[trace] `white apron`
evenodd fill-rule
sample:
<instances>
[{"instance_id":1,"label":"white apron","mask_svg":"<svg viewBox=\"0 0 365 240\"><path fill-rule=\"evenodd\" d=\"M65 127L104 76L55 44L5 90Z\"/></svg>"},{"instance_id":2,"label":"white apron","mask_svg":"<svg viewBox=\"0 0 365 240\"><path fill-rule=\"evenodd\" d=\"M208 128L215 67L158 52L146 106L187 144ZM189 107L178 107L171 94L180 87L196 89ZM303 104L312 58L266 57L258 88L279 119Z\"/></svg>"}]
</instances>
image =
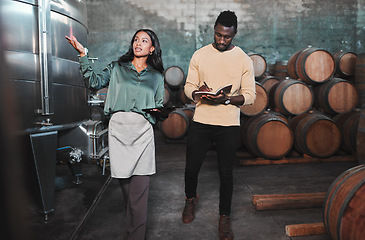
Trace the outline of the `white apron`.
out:
<instances>
[{"instance_id":1,"label":"white apron","mask_svg":"<svg viewBox=\"0 0 365 240\"><path fill-rule=\"evenodd\" d=\"M147 120L140 114L132 112L117 112L112 115L109 124L109 134L108 132L111 176L117 178L128 178L134 175L151 175L156 172L155 161L155 148L153 128L150 122Z\"/></svg>"}]
</instances>

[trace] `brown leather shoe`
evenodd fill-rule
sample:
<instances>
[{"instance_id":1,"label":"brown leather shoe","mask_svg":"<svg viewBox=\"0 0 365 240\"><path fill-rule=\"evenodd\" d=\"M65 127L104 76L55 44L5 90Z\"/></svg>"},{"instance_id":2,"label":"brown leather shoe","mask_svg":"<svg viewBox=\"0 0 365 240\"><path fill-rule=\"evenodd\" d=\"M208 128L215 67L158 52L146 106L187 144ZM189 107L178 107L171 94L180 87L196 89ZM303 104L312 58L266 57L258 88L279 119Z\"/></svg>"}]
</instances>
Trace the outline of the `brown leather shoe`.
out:
<instances>
[{"instance_id":1,"label":"brown leather shoe","mask_svg":"<svg viewBox=\"0 0 365 240\"><path fill-rule=\"evenodd\" d=\"M187 199L186 197L185 199L186 201L184 209L182 215L182 219L183 223L189 223L193 221L195 217L195 209L199 199L199 195L195 196L197 197Z\"/></svg>"},{"instance_id":2,"label":"brown leather shoe","mask_svg":"<svg viewBox=\"0 0 365 240\"><path fill-rule=\"evenodd\" d=\"M233 233L231 229L230 222L230 217L226 215L220 215L219 224L219 232L220 240L233 240L234 238Z\"/></svg>"}]
</instances>

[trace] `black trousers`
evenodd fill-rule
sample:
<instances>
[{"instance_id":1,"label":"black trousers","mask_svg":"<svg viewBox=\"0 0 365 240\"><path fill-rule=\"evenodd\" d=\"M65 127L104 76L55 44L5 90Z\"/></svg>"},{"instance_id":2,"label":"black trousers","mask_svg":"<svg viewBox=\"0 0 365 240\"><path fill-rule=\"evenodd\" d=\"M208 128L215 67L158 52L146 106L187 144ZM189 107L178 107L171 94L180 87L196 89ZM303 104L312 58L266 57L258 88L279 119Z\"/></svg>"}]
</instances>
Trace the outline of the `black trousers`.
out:
<instances>
[{"instance_id":1,"label":"black trousers","mask_svg":"<svg viewBox=\"0 0 365 240\"><path fill-rule=\"evenodd\" d=\"M129 178L118 178L119 183L122 189L123 194L126 208L126 213L125 217L126 221L125 229L122 240L142 240L146 239L147 213L148 200L149 192L149 184L150 176L132 176Z\"/></svg>"},{"instance_id":2,"label":"black trousers","mask_svg":"<svg viewBox=\"0 0 365 240\"><path fill-rule=\"evenodd\" d=\"M185 175L185 193L187 198L195 197L197 193L198 176L204 160L212 142L215 142L216 146L220 184L219 211L220 215L230 215L231 205L233 190L233 175L232 171L238 137L239 127L237 126L220 126L210 125L193 122L189 130L187 138L186 160Z\"/></svg>"}]
</instances>

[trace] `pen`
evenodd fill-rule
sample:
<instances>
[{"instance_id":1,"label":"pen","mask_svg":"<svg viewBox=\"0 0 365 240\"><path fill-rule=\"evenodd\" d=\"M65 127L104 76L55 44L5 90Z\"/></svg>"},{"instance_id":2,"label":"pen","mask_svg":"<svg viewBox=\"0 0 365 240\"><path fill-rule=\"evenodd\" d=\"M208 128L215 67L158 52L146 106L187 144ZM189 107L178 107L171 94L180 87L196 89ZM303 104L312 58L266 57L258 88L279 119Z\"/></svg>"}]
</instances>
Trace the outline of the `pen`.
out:
<instances>
[{"instance_id":1,"label":"pen","mask_svg":"<svg viewBox=\"0 0 365 240\"><path fill-rule=\"evenodd\" d=\"M205 81L204 80L204 85L209 89L210 89Z\"/></svg>"}]
</instances>

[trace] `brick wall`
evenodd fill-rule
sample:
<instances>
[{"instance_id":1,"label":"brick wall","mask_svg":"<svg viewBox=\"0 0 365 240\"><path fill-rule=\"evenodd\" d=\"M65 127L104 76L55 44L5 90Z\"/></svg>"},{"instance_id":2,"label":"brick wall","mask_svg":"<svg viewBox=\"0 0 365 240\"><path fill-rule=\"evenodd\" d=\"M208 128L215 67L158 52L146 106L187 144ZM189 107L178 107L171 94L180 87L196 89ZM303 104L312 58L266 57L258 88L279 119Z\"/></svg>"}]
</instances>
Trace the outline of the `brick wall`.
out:
<instances>
[{"instance_id":1,"label":"brick wall","mask_svg":"<svg viewBox=\"0 0 365 240\"><path fill-rule=\"evenodd\" d=\"M233 42L247 52L253 52L263 55L270 65L279 60L288 60L291 55L309 45L325 49L333 53L342 50L354 51L358 53L364 52L365 36L364 26L365 18L364 0L260 0L167 0L86 0L88 11L88 25L90 33L88 40L90 54L101 59L95 63L95 68L102 68L109 62L116 59L127 50L132 35L139 28L152 28L158 35L162 46L165 68L175 65L179 66L186 72L191 55L196 49L213 41L213 25L217 16L221 11L229 9L235 11L238 17L238 33Z\"/></svg>"}]
</instances>

